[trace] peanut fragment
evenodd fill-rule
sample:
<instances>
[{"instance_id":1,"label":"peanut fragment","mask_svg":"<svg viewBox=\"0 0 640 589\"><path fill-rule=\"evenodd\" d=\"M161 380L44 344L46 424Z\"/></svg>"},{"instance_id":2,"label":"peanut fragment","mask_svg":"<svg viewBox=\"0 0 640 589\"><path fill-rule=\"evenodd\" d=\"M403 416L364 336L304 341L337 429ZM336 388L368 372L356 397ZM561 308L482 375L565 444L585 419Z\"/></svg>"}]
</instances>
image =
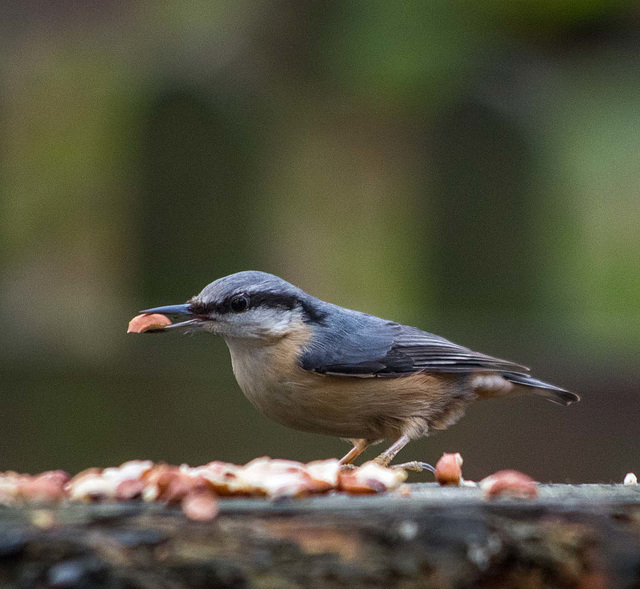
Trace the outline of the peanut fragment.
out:
<instances>
[{"instance_id":1,"label":"peanut fragment","mask_svg":"<svg viewBox=\"0 0 640 589\"><path fill-rule=\"evenodd\" d=\"M537 484L532 478L525 474L514 470L504 470L495 473L487 477L480 482L480 487L484 492L485 498L491 499L503 496L526 499L535 499L537 496Z\"/></svg>"},{"instance_id":2,"label":"peanut fragment","mask_svg":"<svg viewBox=\"0 0 640 589\"><path fill-rule=\"evenodd\" d=\"M462 471L461 467L463 462L462 456L458 453L443 453L442 457L438 460L434 472L435 479L441 486L460 486L462 479Z\"/></svg>"},{"instance_id":3,"label":"peanut fragment","mask_svg":"<svg viewBox=\"0 0 640 589\"><path fill-rule=\"evenodd\" d=\"M142 314L133 318L129 323L127 333L141 333L152 330L158 330L172 324L171 320L163 314Z\"/></svg>"}]
</instances>

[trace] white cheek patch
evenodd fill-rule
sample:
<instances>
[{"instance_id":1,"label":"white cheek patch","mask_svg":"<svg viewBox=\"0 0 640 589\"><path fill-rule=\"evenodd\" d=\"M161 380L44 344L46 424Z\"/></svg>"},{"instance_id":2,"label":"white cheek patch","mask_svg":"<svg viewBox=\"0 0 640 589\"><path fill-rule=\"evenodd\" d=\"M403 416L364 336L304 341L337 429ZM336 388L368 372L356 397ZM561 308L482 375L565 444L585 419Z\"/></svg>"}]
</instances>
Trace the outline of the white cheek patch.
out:
<instances>
[{"instance_id":1,"label":"white cheek patch","mask_svg":"<svg viewBox=\"0 0 640 589\"><path fill-rule=\"evenodd\" d=\"M292 323L296 323L301 320L300 312L296 310L290 311L285 309L258 307L259 308L250 309L242 313L227 315L224 319L228 329L228 334L237 337L266 337L283 335L290 330Z\"/></svg>"}]
</instances>

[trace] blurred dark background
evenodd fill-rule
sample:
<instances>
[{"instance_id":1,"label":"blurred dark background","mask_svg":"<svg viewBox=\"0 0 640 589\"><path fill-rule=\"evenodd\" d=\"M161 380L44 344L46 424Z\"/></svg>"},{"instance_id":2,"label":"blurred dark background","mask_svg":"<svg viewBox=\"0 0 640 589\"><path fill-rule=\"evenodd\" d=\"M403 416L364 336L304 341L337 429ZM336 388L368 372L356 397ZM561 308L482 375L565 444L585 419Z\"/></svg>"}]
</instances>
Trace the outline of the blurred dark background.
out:
<instances>
[{"instance_id":1,"label":"blurred dark background","mask_svg":"<svg viewBox=\"0 0 640 589\"><path fill-rule=\"evenodd\" d=\"M533 366L535 375L580 393L584 401L567 409L531 398L477 403L453 429L409 446L400 458L435 461L443 450L463 453L467 478L479 478L499 468L518 468L543 481L621 481L626 471L640 471L639 437L640 390L640 10L637 3L612 0L373 2L275 1L181 2L101 1L31 2L3 1L0 34L0 470L79 469L140 458L199 464L216 458L241 463L260 455L306 460L342 455L349 447L339 440L287 430L256 413L236 386L224 341L212 337L126 336L127 321L142 308L184 301L218 276L245 269L272 271L322 299L422 327L478 350Z\"/></svg>"}]
</instances>

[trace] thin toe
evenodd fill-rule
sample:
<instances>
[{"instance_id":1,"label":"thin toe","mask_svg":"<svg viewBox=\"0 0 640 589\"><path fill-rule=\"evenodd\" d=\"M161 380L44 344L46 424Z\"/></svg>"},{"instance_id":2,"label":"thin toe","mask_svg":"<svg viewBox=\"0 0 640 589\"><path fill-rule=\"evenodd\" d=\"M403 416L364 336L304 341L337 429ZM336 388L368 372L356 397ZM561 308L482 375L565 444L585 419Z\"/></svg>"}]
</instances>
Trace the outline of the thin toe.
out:
<instances>
[{"instance_id":1,"label":"thin toe","mask_svg":"<svg viewBox=\"0 0 640 589\"><path fill-rule=\"evenodd\" d=\"M433 466L425 462L416 461L412 461L397 465L393 465L391 468L397 469L401 469L410 471L415 472L419 472L428 471L433 473L435 469Z\"/></svg>"}]
</instances>

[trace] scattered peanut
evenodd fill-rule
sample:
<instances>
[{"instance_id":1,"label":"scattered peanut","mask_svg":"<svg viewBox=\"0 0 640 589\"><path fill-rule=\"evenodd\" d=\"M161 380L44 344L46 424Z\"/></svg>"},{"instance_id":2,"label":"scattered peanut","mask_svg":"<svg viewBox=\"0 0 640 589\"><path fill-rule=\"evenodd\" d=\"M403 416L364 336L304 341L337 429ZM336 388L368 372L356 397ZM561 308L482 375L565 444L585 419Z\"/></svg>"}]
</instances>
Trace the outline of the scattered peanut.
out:
<instances>
[{"instance_id":1,"label":"scattered peanut","mask_svg":"<svg viewBox=\"0 0 640 589\"><path fill-rule=\"evenodd\" d=\"M484 492L485 498L491 499L503 496L527 499L533 499L537 497L537 484L532 478L525 474L514 470L503 470L493 474L480 481L480 487Z\"/></svg>"},{"instance_id":2,"label":"scattered peanut","mask_svg":"<svg viewBox=\"0 0 640 589\"><path fill-rule=\"evenodd\" d=\"M402 485L407 477L407 472L403 470L398 470L382 466L374 461L370 461L353 470L345 471L340 471L340 489L352 494L374 494L396 489Z\"/></svg>"},{"instance_id":3,"label":"scattered peanut","mask_svg":"<svg viewBox=\"0 0 640 589\"><path fill-rule=\"evenodd\" d=\"M463 462L462 456L458 453L444 453L438 461L435 468L434 475L437 482L443 486L460 486L462 479L462 469L461 469Z\"/></svg>"},{"instance_id":4,"label":"scattered peanut","mask_svg":"<svg viewBox=\"0 0 640 589\"><path fill-rule=\"evenodd\" d=\"M210 521L214 519L218 513L218 504L215 495L209 491L192 491L186 495L182 501L181 506L183 513L190 519L196 521Z\"/></svg>"}]
</instances>

